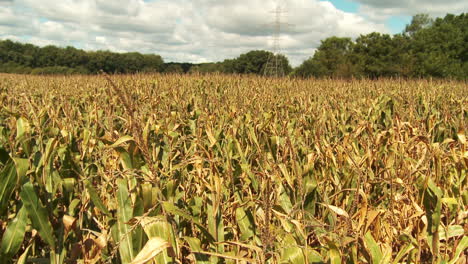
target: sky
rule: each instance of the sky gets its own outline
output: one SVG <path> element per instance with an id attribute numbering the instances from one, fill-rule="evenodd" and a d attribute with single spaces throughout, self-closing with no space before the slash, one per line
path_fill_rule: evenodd
<path id="1" fill-rule="evenodd" d="M 288 57 L 292 65 L 296 66 L 313 55 L 321 40 L 334 36 L 355 38 L 362 34 L 373 32 L 393 34 L 402 32 L 406 24 L 410 23 L 412 16 L 419 13 L 427 13 L 434 17 L 441 17 L 448 13 L 457 14 L 468 11 L 468 1 L 455 0 L 260 0 L 67 0 L 0 0 L 0 39 L 7 39 L 43 46 L 47 45 L 72 46 L 87 50 L 110 50 L 116 52 L 127 52 L 134 51 L 161 55 L 166 62 L 191 62 L 196 63 L 216 61 L 233 58 L 251 50 L 272 50 L 275 15 L 272 11 L 279 5 L 284 12 L 280 17 L 281 21 L 289 25 L 281 28 L 280 51 Z"/>

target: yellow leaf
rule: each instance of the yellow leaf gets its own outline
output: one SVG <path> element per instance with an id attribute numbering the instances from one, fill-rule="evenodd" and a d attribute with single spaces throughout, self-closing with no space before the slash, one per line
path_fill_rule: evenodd
<path id="1" fill-rule="evenodd" d="M 460 130 L 457 134 L 459 140 L 462 144 L 466 144 L 467 141 L 466 138 L 465 134 L 463 130 Z"/>
<path id="2" fill-rule="evenodd" d="M 213 135 L 210 129 L 206 129 L 206 133 L 211 144 L 210 147 L 213 147 L 216 143 L 217 140 L 216 139 Z"/>
<path id="3" fill-rule="evenodd" d="M 132 264 L 144 264 L 150 261 L 165 249 L 169 247 L 170 246 L 168 242 L 161 238 L 157 237 L 154 237 L 148 240 L 148 241 L 142 249 L 131 263 Z"/>
<path id="4" fill-rule="evenodd" d="M 344 210 L 338 207 L 331 205 L 325 204 L 321 204 L 327 207 L 331 210 L 338 215 L 343 216 L 347 218 L 349 218 L 349 214 Z"/>

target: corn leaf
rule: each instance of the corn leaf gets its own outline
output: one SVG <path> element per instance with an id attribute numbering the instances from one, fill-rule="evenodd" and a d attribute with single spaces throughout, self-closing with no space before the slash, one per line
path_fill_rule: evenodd
<path id="1" fill-rule="evenodd" d="M 53 229 L 48 217 L 48 214 L 46 208 L 42 204 L 37 195 L 31 182 L 29 182 L 23 185 L 20 195 L 22 201 L 27 211 L 33 227 L 38 230 L 39 234 L 44 241 L 54 250 L 55 246 L 55 240 Z"/>
<path id="2" fill-rule="evenodd" d="M 133 260 L 130 264 L 143 264 L 149 262 L 164 250 L 170 246 L 170 244 L 165 240 L 161 238 L 157 237 L 154 237 L 149 239 L 143 248 Z"/>
<path id="3" fill-rule="evenodd" d="M 25 207 L 23 205 L 16 216 L 8 225 L 3 235 L 1 242 L 1 255 L 5 258 L 10 258 L 15 255 L 18 251 L 20 247 L 23 242 L 25 234 L 27 221 L 27 217 L 28 215 Z"/>

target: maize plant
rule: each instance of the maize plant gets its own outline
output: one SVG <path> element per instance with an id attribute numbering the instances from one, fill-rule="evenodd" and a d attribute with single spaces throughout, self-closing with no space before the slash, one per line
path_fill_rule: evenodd
<path id="1" fill-rule="evenodd" d="M 157 263 L 189 264 L 292 263 L 466 263 L 468 243 L 468 143 L 466 137 L 468 114 L 468 85 L 464 82 L 429 80 L 322 80 L 271 79 L 253 76 L 191 75 L 47 76 L 0 75 L 0 263 L 117 263 L 128 264 Z"/>

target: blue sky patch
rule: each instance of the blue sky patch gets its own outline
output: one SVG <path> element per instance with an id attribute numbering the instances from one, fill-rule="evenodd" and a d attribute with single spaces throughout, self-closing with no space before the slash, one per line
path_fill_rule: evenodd
<path id="1" fill-rule="evenodd" d="M 347 0 L 329 0 L 329 2 L 333 3 L 334 6 L 339 9 L 343 11 L 353 13 L 357 13 L 358 10 L 360 5 L 358 3 Z"/>
<path id="2" fill-rule="evenodd" d="M 411 16 L 393 16 L 388 19 L 387 18 L 386 24 L 389 28 L 390 29 L 392 34 L 395 34 L 400 33 L 404 31 L 406 25 L 410 23 L 412 18 Z"/>
<path id="3" fill-rule="evenodd" d="M 405 26 L 411 22 L 411 16 L 407 16 L 402 15 L 398 16 L 392 16 L 386 20 L 385 19 L 385 24 L 390 31 L 390 33 L 395 34 L 400 33 L 404 30 Z M 360 4 L 356 2 L 349 0 L 327 0 L 330 2 L 338 9 L 346 12 L 353 13 L 357 13 L 359 12 Z"/>

